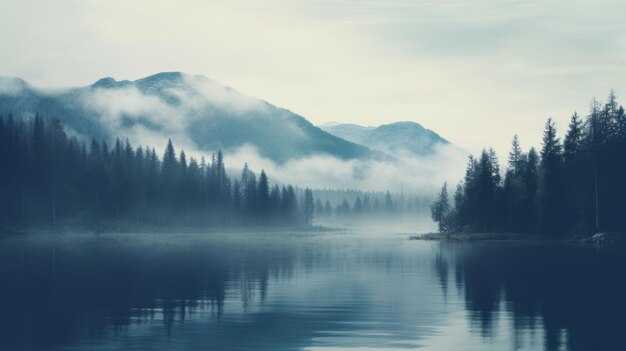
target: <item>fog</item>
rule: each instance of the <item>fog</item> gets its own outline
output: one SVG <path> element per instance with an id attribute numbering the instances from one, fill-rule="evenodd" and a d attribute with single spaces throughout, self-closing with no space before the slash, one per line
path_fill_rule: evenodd
<path id="1" fill-rule="evenodd" d="M 408 154 L 398 155 L 395 159 L 387 160 L 357 160 L 345 160 L 330 156 L 320 154 L 309 157 L 290 160 L 282 165 L 259 155 L 255 147 L 247 145 L 236 150 L 227 152 L 225 157 L 228 165 L 237 168 L 246 162 L 254 169 L 264 169 L 271 176 L 282 182 L 297 184 L 298 186 L 319 189 L 329 188 L 333 189 L 354 189 L 364 191 L 380 191 L 424 193 L 434 193 L 434 189 L 438 189 L 445 182 L 454 182 L 462 177 L 467 159 L 467 154 L 452 145 L 439 146 L 435 154 L 423 157 Z"/>
<path id="2" fill-rule="evenodd" d="M 203 109 L 210 105 L 233 111 L 238 118 L 253 118 L 244 112 L 254 111 L 265 114 L 267 103 L 245 95 L 203 77 L 183 75 L 184 81 L 161 90 L 160 94 L 178 100 L 173 105 L 161 96 L 143 93 L 133 86 L 120 89 L 90 89 L 82 96 L 85 107 L 102 112 L 100 122 L 114 134 L 129 138 L 134 144 L 149 145 L 161 150 L 165 145 L 167 138 L 171 138 L 178 150 L 184 149 L 186 154 L 197 158 L 209 156 L 218 150 L 200 150 L 187 134 L 187 128 L 191 122 L 201 118 L 212 118 L 211 114 L 203 113 Z M 345 160 L 326 154 L 321 154 L 291 159 L 281 164 L 261 155 L 256 145 L 246 144 L 237 148 L 224 150 L 226 163 L 231 172 L 239 172 L 246 162 L 253 169 L 264 169 L 276 182 L 296 184 L 301 187 L 348 189 L 379 191 L 431 193 L 445 181 L 454 182 L 462 176 L 468 154 L 452 145 L 440 145 L 432 155 L 420 157 L 407 152 L 392 155 L 392 159 L 387 160 L 359 159 Z M 137 123 L 125 126 L 124 121 L 134 116 Z M 149 119 L 148 123 L 144 120 L 147 115 Z M 291 127 L 286 123 L 285 128 Z"/>
<path id="3" fill-rule="evenodd" d="M 241 93 L 204 77 L 175 73 L 164 73 L 157 79 L 145 79 L 133 82 L 126 81 L 116 82 L 115 88 L 98 84 L 91 87 L 59 90 L 34 90 L 42 94 L 56 97 L 71 94 L 78 105 L 95 116 L 98 124 L 109 135 L 129 140 L 133 145 L 154 147 L 160 156 L 169 138 L 173 141 L 177 152 L 184 150 L 188 157 L 208 159 L 219 150 L 202 149 L 190 138 L 189 131 L 192 123 L 202 119 L 211 119 L 226 110 L 232 118 L 244 119 L 273 113 L 268 103 Z M 445 182 L 454 183 L 462 176 L 467 159 L 467 153 L 452 145 L 440 145 L 433 154 L 426 156 L 417 156 L 411 153 L 396 153 L 385 159 L 343 159 L 327 154 L 316 154 L 288 159 L 284 162 L 277 162 L 263 155 L 256 145 L 245 144 L 238 147 L 223 150 L 228 171 L 237 176 L 246 162 L 253 169 L 266 171 L 273 181 L 317 189 L 354 189 L 364 191 L 376 191 L 407 192 L 431 194 Z M 18 94 L 27 85 L 22 79 L 0 79 L 0 92 L 6 94 Z M 302 133 L 296 124 L 288 120 L 281 120 L 281 133 Z M 65 127 L 70 135 L 80 135 L 66 123 Z"/>

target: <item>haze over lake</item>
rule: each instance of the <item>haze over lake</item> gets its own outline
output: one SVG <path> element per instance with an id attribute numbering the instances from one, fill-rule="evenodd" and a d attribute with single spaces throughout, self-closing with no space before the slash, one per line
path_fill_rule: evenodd
<path id="1" fill-rule="evenodd" d="M 614 351 L 626 351 L 626 107 L 626 0 L 479 0 L 278 0 L 178 1 L 0 0 L 0 351 L 212 350 L 307 351 Z"/>
<path id="2" fill-rule="evenodd" d="M 130 234 L 36 235 L 3 238 L 0 247 L 0 347 L 4 350 L 88 350 L 115 349 L 138 350 L 354 350 L 358 349 L 401 350 L 417 349 L 434 350 L 619 350 L 626 346 L 623 336 L 626 329 L 626 258 L 615 250 L 561 243 L 483 242 L 454 243 L 408 240 L 408 234 L 388 232 L 349 231 L 316 233 L 259 232 Z"/>

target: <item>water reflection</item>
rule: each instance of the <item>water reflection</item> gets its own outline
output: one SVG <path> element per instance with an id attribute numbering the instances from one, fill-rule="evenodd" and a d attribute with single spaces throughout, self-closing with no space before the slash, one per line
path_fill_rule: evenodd
<path id="1" fill-rule="evenodd" d="M 562 348 L 573 350 L 624 349 L 626 285 L 625 259 L 619 252 L 575 246 L 490 243 L 444 244 L 406 240 L 406 235 L 354 233 L 292 234 L 283 233 L 233 233 L 204 235 L 189 234 L 75 235 L 17 237 L 0 240 L 0 350 L 89 350 L 112 349 L 140 350 L 151 349 L 174 350 L 329 350 L 363 348 L 403 350 L 421 347 L 433 350 L 555 350 Z"/>
<path id="2" fill-rule="evenodd" d="M 223 242 L 219 245 L 209 240 L 194 241 L 193 245 L 169 240 L 152 242 L 149 238 L 124 238 L 113 236 L 94 237 L 82 236 L 56 238 L 48 237 L 9 241 L 4 240 L 0 258 L 0 311 L 0 343 L 10 349 L 43 349 L 65 344 L 79 336 L 104 336 L 109 332 L 118 334 L 132 324 L 149 324 L 159 318 L 164 325 L 166 334 L 170 336 L 174 322 L 182 323 L 198 314 L 211 318 L 219 318 L 223 313 L 228 285 L 241 289 L 244 307 L 257 291 L 263 300 L 271 274 L 278 276 L 289 273 L 291 262 L 289 252 L 279 245 L 254 249 L 243 241 L 235 243 Z"/>
<path id="3" fill-rule="evenodd" d="M 512 318 L 512 349 L 528 348 L 520 341 L 524 339 L 520 334 L 529 331 L 540 335 L 543 346 L 536 349 L 555 350 L 626 350 L 626 260 L 623 254 L 623 248 L 597 248 L 586 246 L 561 244 L 484 243 L 441 244 L 434 266 L 445 294 L 449 288 L 449 283 L 453 280 L 458 294 L 462 297 L 474 331 L 487 339 L 491 337 L 505 313 Z"/>

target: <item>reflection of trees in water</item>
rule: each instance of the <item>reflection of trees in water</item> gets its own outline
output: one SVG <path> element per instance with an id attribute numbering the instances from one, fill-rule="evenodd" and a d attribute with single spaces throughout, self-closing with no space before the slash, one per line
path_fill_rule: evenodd
<path id="1" fill-rule="evenodd" d="M 495 331 L 499 312 L 511 312 L 514 331 L 513 349 L 521 339 L 519 333 L 524 330 L 533 331 L 543 327 L 545 350 L 556 350 L 563 346 L 570 350 L 626 350 L 626 258 L 617 250 L 598 250 L 591 247 L 555 245 L 489 243 L 463 243 L 459 244 L 442 244 L 434 264 L 444 294 L 449 289 L 448 281 L 453 273 L 458 292 L 463 298 L 472 323 L 486 338 Z"/>
<path id="2" fill-rule="evenodd" d="M 201 313 L 219 319 L 223 312 L 227 289 L 234 284 L 240 284 L 242 303 L 247 304 L 257 290 L 261 299 L 265 298 L 268 280 L 271 276 L 291 268 L 293 257 L 285 247 L 256 249 L 239 244 L 225 244 L 209 245 L 202 245 L 153 249 L 139 245 L 71 245 L 62 247 L 22 245 L 0 248 L 0 349 L 47 349 L 65 343 L 84 333 L 92 336 L 105 335 L 111 328 L 116 333 L 123 333 L 128 325 L 162 321 L 170 333 L 174 323 Z"/>

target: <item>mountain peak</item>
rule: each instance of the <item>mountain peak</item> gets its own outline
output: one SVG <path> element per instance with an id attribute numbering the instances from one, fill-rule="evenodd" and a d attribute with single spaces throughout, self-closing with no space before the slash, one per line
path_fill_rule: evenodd
<path id="1" fill-rule="evenodd" d="M 184 73 L 180 72 L 172 71 L 174 72 L 162 72 L 151 75 L 136 81 L 137 83 L 142 82 L 180 82 L 184 80 L 188 75 Z"/>
<path id="2" fill-rule="evenodd" d="M 333 126 L 321 126 L 321 128 L 330 133 L 345 139 L 374 149 L 392 154 L 399 151 L 407 151 L 416 155 L 425 155 L 432 154 L 436 149 L 438 145 L 445 145 L 450 143 L 431 130 L 424 128 L 421 124 L 410 121 L 400 121 L 373 127 L 366 127 L 353 124 L 337 124 Z"/>
<path id="3" fill-rule="evenodd" d="M 160 85 L 166 83 L 179 83 L 183 81 L 188 75 L 181 72 L 162 72 L 142 78 L 135 81 L 132 83 L 137 83 L 141 85 Z M 120 85 L 120 83 L 131 83 L 128 81 L 117 81 L 111 77 L 105 77 L 100 79 L 90 86 L 97 88 L 114 88 Z M 208 79 L 202 76 L 193 76 L 195 77 Z"/>
<path id="4" fill-rule="evenodd" d="M 110 77 L 106 77 L 100 79 L 93 84 L 92 83 L 92 87 L 97 88 L 110 88 L 115 87 L 117 82 L 114 78 Z"/>
<path id="5" fill-rule="evenodd" d="M 100 79 L 90 86 L 92 88 L 108 89 L 112 89 L 126 87 L 132 84 L 129 80 L 126 80 L 118 81 L 111 77 L 105 77 Z"/>
<path id="6" fill-rule="evenodd" d="M 0 94 L 6 94 L 11 95 L 18 94 L 24 90 L 29 87 L 29 84 L 21 78 L 13 77 L 0 77 Z"/>
<path id="7" fill-rule="evenodd" d="M 398 121 L 396 122 L 395 122 L 384 125 L 378 126 L 381 127 L 389 127 L 389 126 L 406 128 L 410 128 L 425 129 L 422 125 L 416 122 L 410 121 Z"/>
<path id="8" fill-rule="evenodd" d="M 205 77 L 176 72 L 163 72 L 132 81 L 115 79 L 111 77 L 102 78 L 90 86 L 71 88 L 51 95 L 36 89 L 20 88 L 20 83 L 7 80 L 7 90 L 0 84 L 0 106 L 21 115 L 29 115 L 48 112 L 41 107 L 54 106 L 54 114 L 73 133 L 89 138 L 94 137 L 108 141 L 116 137 L 140 138 L 149 134 L 149 140 L 168 139 L 183 140 L 199 151 L 233 150 L 252 147 L 261 156 L 277 162 L 320 154 L 329 155 L 343 159 L 363 159 L 379 157 L 379 153 L 331 135 L 315 127 L 303 117 L 253 97 L 248 96 Z"/>

